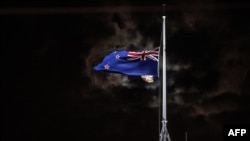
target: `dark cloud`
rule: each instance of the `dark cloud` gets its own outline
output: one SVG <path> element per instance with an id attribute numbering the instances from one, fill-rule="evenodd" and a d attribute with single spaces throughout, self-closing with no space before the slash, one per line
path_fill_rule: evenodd
<path id="1" fill-rule="evenodd" d="M 53 15 L 50 10 L 44 11 L 33 9 L 33 14 L 21 13 L 1 11 L 1 35 L 2 99 L 1 125 L 3 129 L 3 140 L 83 140 L 87 139 L 92 140 L 157 140 L 159 123 L 158 114 L 158 107 L 159 103 L 157 91 L 158 80 L 152 84 L 147 84 L 139 77 L 130 77 L 118 74 L 114 74 L 92 71 L 93 66 L 100 62 L 107 53 L 116 49 L 142 50 L 159 46 L 161 35 L 161 6 L 156 2 L 147 2 L 142 5 L 138 2 L 127 1 L 122 3 L 111 1 L 105 1 L 96 4 L 90 3 L 81 4 L 78 6 L 89 6 L 90 9 L 79 11 L 62 10 Z M 249 51 L 249 5 L 243 1 L 225 3 L 224 1 L 207 1 L 203 3 L 191 1 L 169 1 L 166 12 L 167 18 L 168 85 L 168 127 L 172 140 L 184 140 L 184 132 L 188 131 L 188 140 L 222 140 L 223 125 L 229 123 L 248 123 L 250 106 L 248 101 L 249 97 L 250 64 Z M 11 3 L 5 2 L 3 6 L 8 7 Z M 104 6 L 100 13 L 97 6 Z M 107 9 L 107 5 L 115 9 Z M 125 6 L 119 10 L 117 6 Z"/>

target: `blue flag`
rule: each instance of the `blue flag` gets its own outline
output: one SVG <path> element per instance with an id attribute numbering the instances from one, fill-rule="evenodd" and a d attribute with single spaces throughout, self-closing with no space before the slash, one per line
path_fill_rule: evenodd
<path id="1" fill-rule="evenodd" d="M 135 76 L 148 75 L 158 76 L 158 60 L 159 52 L 158 48 L 151 50 L 147 50 L 139 52 L 136 52 L 124 50 L 114 51 L 105 56 L 105 57 L 102 62 L 94 67 L 94 70 L 101 71 L 111 72 L 114 73 L 118 73 Z"/>

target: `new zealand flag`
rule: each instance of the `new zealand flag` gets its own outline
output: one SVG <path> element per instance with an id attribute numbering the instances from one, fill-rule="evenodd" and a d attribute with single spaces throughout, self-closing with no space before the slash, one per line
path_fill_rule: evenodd
<path id="1" fill-rule="evenodd" d="M 159 51 L 159 47 L 155 49 L 149 50 L 145 50 L 140 52 L 136 52 L 124 50 L 114 51 L 107 55 L 105 57 L 101 63 L 94 67 L 94 70 L 100 71 L 104 71 L 114 73 L 119 73 L 127 75 L 135 76 L 148 75 L 158 76 L 158 63 Z"/>

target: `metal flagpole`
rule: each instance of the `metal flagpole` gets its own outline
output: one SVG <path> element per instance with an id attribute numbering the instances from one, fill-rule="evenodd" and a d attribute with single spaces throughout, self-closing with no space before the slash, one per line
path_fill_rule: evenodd
<path id="1" fill-rule="evenodd" d="M 160 92 L 162 93 L 162 97 L 161 95 L 162 101 L 162 109 L 161 111 L 162 113 L 160 137 L 160 141 L 171 141 L 167 128 L 167 78 L 166 80 L 167 75 L 166 58 L 166 26 L 165 28 L 166 23 L 165 22 L 166 18 L 165 14 L 162 17 L 163 19 L 163 28 L 162 37 L 163 35 L 162 45 L 160 49 L 160 63 L 159 61 L 160 69 L 160 74 L 161 88 Z M 165 7 L 165 3 L 163 6 Z M 164 12 L 165 13 L 165 10 Z"/>

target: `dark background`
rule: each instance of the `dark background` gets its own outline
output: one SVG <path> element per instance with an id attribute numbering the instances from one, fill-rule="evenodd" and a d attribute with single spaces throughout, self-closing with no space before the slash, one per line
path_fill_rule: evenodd
<path id="1" fill-rule="evenodd" d="M 161 37 L 162 3 L 166 3 L 167 29 L 168 81 L 168 127 L 170 135 L 173 141 L 183 141 L 187 131 L 188 140 L 197 141 L 221 141 L 223 137 L 223 124 L 249 124 L 250 114 L 250 95 L 249 91 L 250 83 L 250 23 L 249 19 L 250 5 L 248 1 L 238 0 L 205 0 L 201 2 L 188 0 L 150 1 L 121 1 L 110 0 L 102 1 L 1 1 L 1 131 L 1 140 L 6 141 L 14 140 L 23 141 L 88 140 L 93 141 L 97 140 L 124 141 L 142 140 L 147 141 L 158 140 L 159 134 L 159 103 L 157 89 L 157 81 L 149 85 L 139 78 L 94 71 L 92 69 L 107 53 L 116 49 L 142 50 L 159 46 Z"/>

